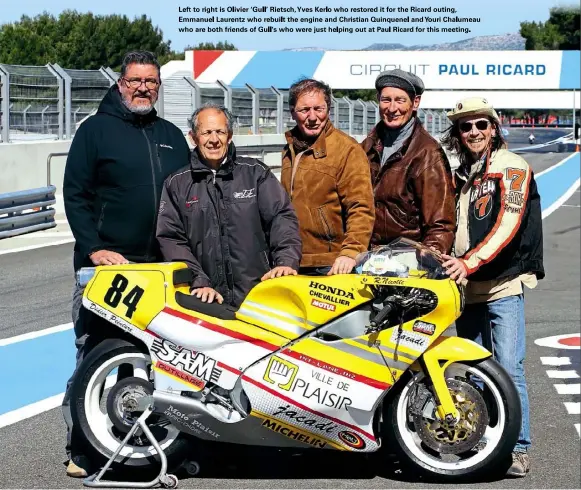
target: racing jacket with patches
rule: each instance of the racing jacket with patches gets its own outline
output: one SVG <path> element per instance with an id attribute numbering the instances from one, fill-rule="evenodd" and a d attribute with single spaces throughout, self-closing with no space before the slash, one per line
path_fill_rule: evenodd
<path id="1" fill-rule="evenodd" d="M 238 307 L 248 293 L 273 266 L 289 266 L 298 271 L 301 255 L 301 243 L 296 214 L 283 187 L 268 167 L 254 158 L 236 157 L 235 144 L 231 143 L 225 161 L 215 173 L 199 159 L 197 150 L 192 151 L 190 165 L 175 172 L 166 179 L 162 192 L 157 225 L 157 237 L 164 260 L 185 262 L 194 274 L 192 288 L 211 287 L 223 295 L 225 303 Z"/>
<path id="2" fill-rule="evenodd" d="M 543 254 L 542 221 L 540 199 L 533 173 L 526 161 L 521 157 L 504 149 L 499 149 L 491 154 L 489 158 L 477 163 L 478 167 L 469 173 L 464 165 L 456 170 L 454 180 L 457 202 L 457 231 L 454 246 L 454 255 L 462 260 L 468 271 L 468 279 L 472 281 L 480 281 L 504 278 L 532 272 L 540 279 L 544 278 Z"/>

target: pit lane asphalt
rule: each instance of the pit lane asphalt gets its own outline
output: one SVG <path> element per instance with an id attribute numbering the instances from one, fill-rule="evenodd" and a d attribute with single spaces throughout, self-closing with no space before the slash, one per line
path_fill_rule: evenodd
<path id="1" fill-rule="evenodd" d="M 579 437 L 573 426 L 580 418 L 568 414 L 540 360 L 541 356 L 563 355 L 554 350 L 534 344 L 535 339 L 552 335 L 579 332 L 580 263 L 579 258 L 580 226 L 579 190 L 565 204 L 543 221 L 546 277 L 534 291 L 526 290 L 527 348 L 526 366 L 530 397 L 533 446 L 531 452 L 532 472 L 527 478 L 466 485 L 444 485 L 421 480 L 403 470 L 396 461 L 371 462 L 358 455 L 337 455 L 329 452 L 292 456 L 280 454 L 273 450 L 257 453 L 245 451 L 234 458 L 219 457 L 218 470 L 204 478 L 185 478 L 180 480 L 180 488 L 412 488 L 419 486 L 426 488 L 450 487 L 455 488 L 581 488 Z M 73 244 L 69 244 L 0 256 L 0 339 L 49 327 L 70 321 L 70 296 L 73 283 L 71 257 Z M 64 473 L 64 427 L 59 408 L 0 429 L 0 488 L 82 488 L 82 481 L 67 478 Z M 566 154 L 524 155 L 537 173 L 563 159 Z M 579 373 L 578 354 L 573 368 Z M 570 401 L 579 401 L 578 395 Z"/>

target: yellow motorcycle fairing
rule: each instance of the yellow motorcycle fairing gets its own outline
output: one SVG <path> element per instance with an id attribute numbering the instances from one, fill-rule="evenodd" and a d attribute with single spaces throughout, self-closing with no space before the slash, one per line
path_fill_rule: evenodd
<path id="1" fill-rule="evenodd" d="M 444 279 L 437 280 L 414 276 L 407 278 L 394 278 L 351 274 L 324 277 L 288 276 L 261 282 L 252 289 L 236 314 L 236 320 L 224 320 L 186 309 L 178 304 L 175 297 L 177 291 L 189 293 L 188 284 L 174 284 L 174 272 L 187 267 L 182 263 L 159 263 L 97 267 L 95 275 L 86 288 L 87 307 L 121 326 L 126 323 L 143 331 L 163 310 L 177 312 L 184 318 L 199 319 L 231 332 L 233 336 L 248 338 L 270 345 L 271 353 L 284 348 L 283 353 L 329 369 L 342 371 L 351 376 L 361 377 L 369 385 L 385 391 L 423 354 L 428 357 L 428 365 L 441 405 L 438 409 L 446 413 L 454 413 L 452 403 L 441 371 L 437 368 L 440 360 L 468 359 L 471 355 L 485 357 L 489 352 L 478 352 L 477 346 L 467 352 L 451 348 L 463 342 L 437 342 L 444 331 L 460 314 L 460 297 L 453 281 Z M 408 321 L 401 326 L 395 325 L 376 334 L 365 334 L 365 325 L 353 336 L 327 340 L 316 335 L 320 332 L 324 332 L 332 321 L 349 314 L 374 298 L 373 288 L 382 286 L 413 287 L 430 290 L 437 296 L 438 306 L 425 315 Z M 418 322 L 434 326 L 430 336 L 417 331 Z M 368 411 L 376 400 L 369 400 L 371 405 L 358 407 Z M 430 354 L 431 345 L 439 346 Z M 247 366 L 236 366 L 242 370 Z"/>

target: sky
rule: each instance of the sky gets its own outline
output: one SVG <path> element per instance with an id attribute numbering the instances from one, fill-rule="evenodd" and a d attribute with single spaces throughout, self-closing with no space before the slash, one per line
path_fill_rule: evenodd
<path id="1" fill-rule="evenodd" d="M 458 41 L 477 36 L 513 33 L 518 33 L 521 21 L 544 21 L 548 19 L 550 7 L 562 5 L 562 0 L 500 0 L 474 1 L 442 0 L 402 0 L 398 3 L 387 0 L 330 0 L 326 2 L 302 0 L 289 1 L 243 0 L 205 3 L 185 0 L 141 0 L 137 2 L 124 2 L 117 0 L 0 0 L 0 24 L 18 21 L 22 15 L 34 16 L 46 11 L 56 16 L 65 9 L 74 9 L 82 13 L 91 12 L 96 15 L 119 14 L 132 18 L 143 15 L 149 16 L 154 26 L 161 28 L 165 40 L 171 40 L 171 48 L 178 51 L 189 45 L 205 42 L 229 41 L 241 50 L 278 50 L 307 47 L 337 50 L 354 50 L 364 48 L 374 43 L 400 43 L 405 45 L 432 44 Z M 471 28 L 471 33 L 363 33 L 359 34 L 313 33 L 216 33 L 209 34 L 179 33 L 178 16 L 200 16 L 209 14 L 179 13 L 179 8 L 191 6 L 201 7 L 206 6 L 271 6 L 284 7 L 293 6 L 316 7 L 369 7 L 384 6 L 449 7 L 456 8 L 459 17 L 481 17 L 481 24 L 463 25 Z M 348 16 L 394 15 L 401 17 L 409 14 L 359 14 L 347 13 Z M 241 14 L 224 13 L 209 15 L 236 16 Z M 297 14 L 294 16 L 330 15 L 334 14 Z M 418 14 L 408 15 L 451 15 L 455 14 Z M 304 27 L 309 24 L 287 24 Z"/>

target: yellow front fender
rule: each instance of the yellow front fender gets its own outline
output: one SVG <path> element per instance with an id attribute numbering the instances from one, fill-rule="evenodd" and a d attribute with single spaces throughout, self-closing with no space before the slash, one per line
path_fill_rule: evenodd
<path id="1" fill-rule="evenodd" d="M 433 384 L 435 393 L 439 403 L 437 410 L 439 416 L 444 419 L 448 416 L 452 416 L 457 419 L 458 414 L 447 386 L 444 374 L 445 370 L 451 363 L 465 361 L 472 361 L 485 359 L 491 356 L 491 352 L 473 341 L 458 337 L 440 337 L 434 341 L 424 353 L 422 357 L 427 371 L 426 375 L 429 376 Z"/>
<path id="2" fill-rule="evenodd" d="M 454 336 L 449 337 L 445 336 L 441 336 L 433 342 L 423 354 L 424 360 L 432 358 L 438 361 L 450 361 L 445 364 L 447 365 L 452 362 L 461 361 L 471 361 L 483 359 L 492 356 L 491 352 L 475 342 L 470 340 Z"/>

